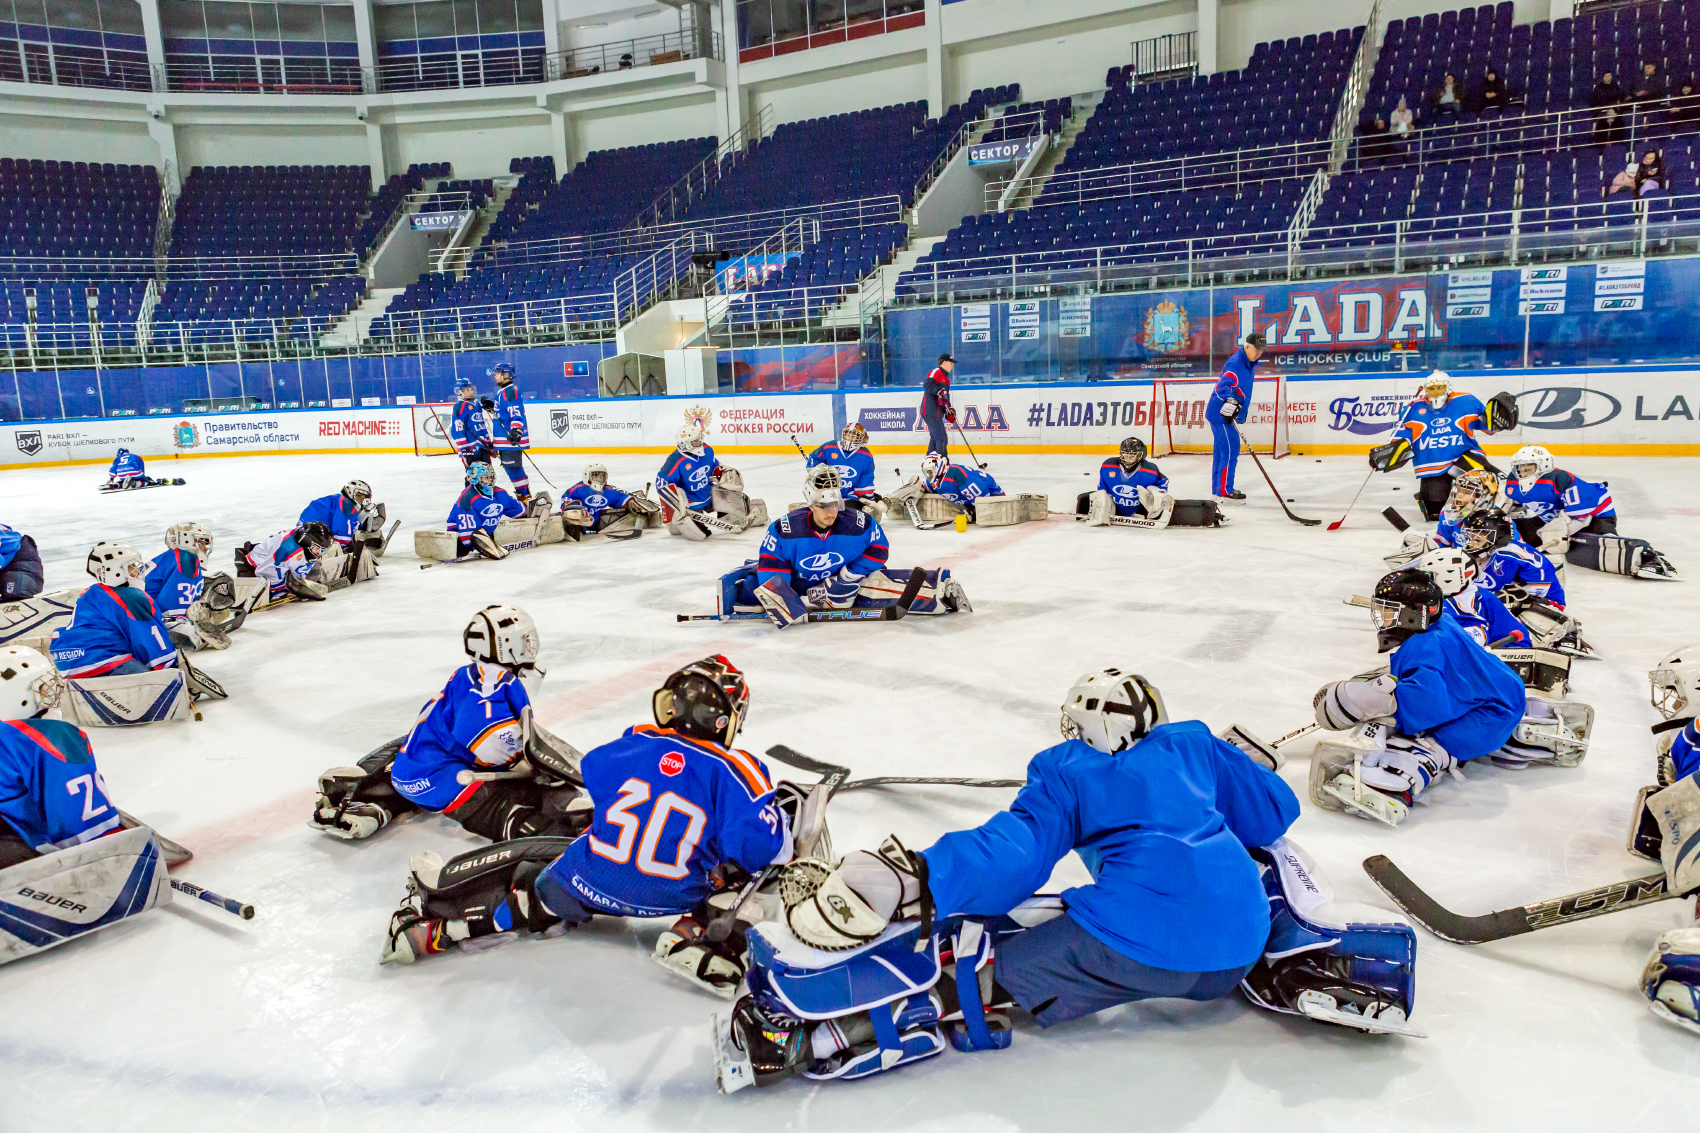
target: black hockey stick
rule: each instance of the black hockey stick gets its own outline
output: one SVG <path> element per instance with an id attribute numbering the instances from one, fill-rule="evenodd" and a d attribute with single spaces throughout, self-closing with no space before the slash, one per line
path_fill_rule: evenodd
<path id="1" fill-rule="evenodd" d="M 946 785 L 976 787 L 1022 787 L 1026 780 L 998 780 L 966 778 L 906 777 L 876 777 L 841 783 L 836 790 L 851 790 L 890 785 Z M 784 745 L 774 745 L 765 752 L 769 758 L 796 768 L 825 776 L 841 769 L 834 765 L 815 760 Z"/>
<path id="2" fill-rule="evenodd" d="M 1288 508 L 1282 494 L 1276 487 L 1261 463 L 1254 448 L 1247 443 L 1247 451 L 1273 493 L 1286 516 L 1291 520 L 1305 526 L 1317 526 L 1321 524 L 1321 520 L 1301 517 L 1295 514 Z M 1236 428 L 1236 435 L 1243 443 L 1243 437 Z"/>
<path id="3" fill-rule="evenodd" d="M 895 621 L 907 615 L 926 578 L 925 568 L 917 567 L 912 569 L 903 591 L 892 606 L 879 608 L 811 611 L 806 614 L 807 622 L 870 620 Z M 728 614 L 676 615 L 677 622 L 742 620 L 751 621 L 769 619 L 766 613 L 732 613 Z"/>
<path id="4" fill-rule="evenodd" d="M 552 489 L 559 491 L 558 487 L 552 483 L 543 472 L 534 459 L 530 458 L 527 450 L 521 450 L 522 460 L 529 460 L 532 468 L 537 474 Z"/>
<path id="5" fill-rule="evenodd" d="M 807 462 L 808 454 L 802 447 L 794 434 L 788 434 L 794 445 Z"/>
<path id="6" fill-rule="evenodd" d="M 959 423 L 952 422 L 955 426 L 959 435 L 968 451 L 971 458 L 977 465 L 978 469 L 983 470 L 987 469 L 987 464 L 979 461 Z"/>
<path id="7" fill-rule="evenodd" d="M 735 903 L 706 927 L 705 934 L 711 943 L 720 943 L 727 939 L 736 925 L 737 915 L 762 884 L 783 869 L 784 865 L 770 864 L 753 876 L 741 890 Z M 813 772 L 822 775 L 819 785 L 825 786 L 828 800 L 841 788 L 850 773 L 849 768 L 810 759 L 779 744 L 767 751 L 769 756 L 778 759 L 776 752 L 785 752 L 788 757 L 780 760 Z"/>
<path id="8" fill-rule="evenodd" d="M 1617 882 L 1553 899 L 1476 916 L 1463 916 L 1445 909 L 1420 889 L 1386 856 L 1378 855 L 1365 859 L 1362 866 L 1376 885 L 1417 923 L 1444 940 L 1463 945 L 1481 944 L 1681 896 L 1668 892 L 1664 873 Z"/>
<path id="9" fill-rule="evenodd" d="M 195 884 L 170 877 L 169 882 L 172 889 L 211 904 L 243 919 L 250 920 L 255 916 L 255 908 L 250 904 L 244 903 L 222 896 Z"/>

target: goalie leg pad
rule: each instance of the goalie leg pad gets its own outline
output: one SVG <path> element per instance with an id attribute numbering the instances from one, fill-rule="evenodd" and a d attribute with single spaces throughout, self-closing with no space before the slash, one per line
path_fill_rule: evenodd
<path id="1" fill-rule="evenodd" d="M 1665 870 L 1670 891 L 1685 894 L 1700 888 L 1700 777 L 1690 775 L 1652 795 L 1647 801 L 1649 809 L 1657 821 L 1661 838 L 1660 859 Z"/>
<path id="2" fill-rule="evenodd" d="M 1664 1020 L 1700 1036 L 1700 927 L 1669 930 L 1660 936 L 1649 956 L 1640 980 L 1641 992 L 1649 999 L 1651 1012 Z"/>
<path id="3" fill-rule="evenodd" d="M 0 965 L 29 956 L 164 904 L 172 898 L 159 841 L 149 827 L 136 827 L 0 869 Z"/>
<path id="4" fill-rule="evenodd" d="M 1099 490 L 1081 494 L 1077 502 L 1077 515 L 1084 517 L 1085 524 L 1090 527 L 1094 527 L 1107 525 L 1110 518 L 1117 513 L 1110 492 Z"/>
<path id="5" fill-rule="evenodd" d="M 1375 1033 L 1398 1033 L 1422 1037 L 1408 1022 L 1414 1003 L 1416 937 L 1412 928 L 1398 914 L 1366 905 L 1335 902 L 1330 884 L 1300 847 L 1284 838 L 1271 845 L 1249 850 L 1260 869 L 1270 906 L 1271 932 L 1264 953 L 1239 984 L 1244 995 L 1257 1007 Z"/>
<path id="6" fill-rule="evenodd" d="M 1396 682 L 1389 674 L 1380 674 L 1370 677 L 1336 681 L 1321 688 L 1312 699 L 1316 723 L 1324 729 L 1334 731 L 1347 730 L 1370 720 L 1393 717 L 1397 707 Z"/>
<path id="7" fill-rule="evenodd" d="M 972 612 L 972 606 L 961 586 L 951 575 L 949 567 L 929 571 L 910 608 L 910 614 L 942 614 L 958 612 Z M 893 605 L 905 589 L 910 569 L 887 566 L 870 574 L 862 581 L 855 604 L 858 608 L 879 608 Z"/>
<path id="8" fill-rule="evenodd" d="M 723 477 L 721 482 L 712 484 L 710 509 L 741 525 L 750 514 L 751 502 L 748 496 L 736 487 L 728 486 Z"/>
<path id="9" fill-rule="evenodd" d="M 1408 801 L 1372 788 L 1362 781 L 1363 762 L 1384 750 L 1392 728 L 1386 723 L 1372 721 L 1356 728 L 1343 741 L 1327 740 L 1317 743 L 1312 755 L 1308 786 L 1309 797 L 1322 809 L 1346 812 L 1394 826 L 1404 821 L 1410 811 Z"/>
<path id="10" fill-rule="evenodd" d="M 1034 494 L 1011 495 L 982 497 L 974 501 L 975 521 L 979 526 L 1000 526 L 1017 524 L 1033 520 L 1044 520 L 1048 514 L 1046 496 Z"/>
<path id="11" fill-rule="evenodd" d="M 1565 558 L 1569 564 L 1606 573 L 1634 576 L 1641 557 L 1652 550 L 1647 541 L 1613 536 L 1602 536 L 1579 532 L 1571 538 Z"/>
<path id="12" fill-rule="evenodd" d="M 721 584 L 718 613 L 725 615 L 735 613 L 762 612 L 762 606 L 756 594 L 757 572 L 755 561 L 750 560 L 740 567 L 720 577 Z"/>
<path id="13" fill-rule="evenodd" d="M 1587 755 L 1594 714 L 1592 705 L 1530 694 L 1526 699 L 1524 714 L 1507 742 L 1488 756 L 1497 766 L 1520 767 L 1536 764 L 1576 767 Z"/>
<path id="14" fill-rule="evenodd" d="M 183 672 L 175 667 L 147 672 L 67 680 L 66 710 L 74 722 L 81 726 L 118 727 L 184 719 L 190 715 L 189 693 Z"/>
<path id="15" fill-rule="evenodd" d="M 754 594 L 763 611 L 776 627 L 782 629 L 801 621 L 806 621 L 808 606 L 783 579 L 772 579 L 754 589 Z"/>
<path id="16" fill-rule="evenodd" d="M 80 591 L 65 590 L 37 596 L 27 600 L 9 603 L 0 608 L 0 645 L 23 643 L 23 639 L 43 638 L 50 641 L 57 631 L 70 623 L 75 613 L 75 603 Z"/>
<path id="17" fill-rule="evenodd" d="M 1169 526 L 1188 527 L 1221 527 L 1229 521 L 1216 500 L 1177 500 L 1172 502 L 1169 518 Z"/>

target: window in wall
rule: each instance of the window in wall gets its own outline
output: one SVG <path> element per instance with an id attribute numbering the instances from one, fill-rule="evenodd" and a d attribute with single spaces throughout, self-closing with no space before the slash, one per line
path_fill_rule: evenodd
<path id="1" fill-rule="evenodd" d="M 924 0 L 738 0 L 738 15 L 740 60 L 746 62 L 924 24 Z"/>
<path id="2" fill-rule="evenodd" d="M 24 81 L 48 84 L 142 90 L 150 89 L 150 78 L 139 8 L 133 0 L 0 0 L 0 81 Z"/>
<path id="3" fill-rule="evenodd" d="M 173 90 L 269 91 L 343 93 L 362 89 L 352 5 L 342 4 L 249 2 L 243 0 L 159 0 L 168 79 Z"/>
<path id="4" fill-rule="evenodd" d="M 486 86 L 541 81 L 545 76 L 542 0 L 419 0 L 413 3 L 383 6 L 376 9 L 380 88 L 388 91 Z"/>

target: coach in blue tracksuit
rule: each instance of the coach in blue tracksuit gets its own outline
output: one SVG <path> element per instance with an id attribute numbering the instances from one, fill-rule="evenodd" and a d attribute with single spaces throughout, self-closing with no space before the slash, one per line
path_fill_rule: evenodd
<path id="1" fill-rule="evenodd" d="M 1234 487 L 1236 465 L 1241 442 L 1238 427 L 1248 418 L 1254 385 L 1254 370 L 1267 345 L 1264 335 L 1253 333 L 1246 336 L 1241 347 L 1226 362 L 1206 409 L 1206 415 L 1213 437 L 1211 493 L 1221 503 L 1243 503 L 1246 496 Z"/>

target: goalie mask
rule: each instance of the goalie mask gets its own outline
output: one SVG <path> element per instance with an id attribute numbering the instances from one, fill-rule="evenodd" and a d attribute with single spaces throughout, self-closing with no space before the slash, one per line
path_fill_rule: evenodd
<path id="1" fill-rule="evenodd" d="M 329 528 L 321 522 L 311 521 L 301 525 L 294 534 L 295 541 L 306 554 L 308 558 L 316 561 L 334 544 L 335 540 Z"/>
<path id="2" fill-rule="evenodd" d="M 839 449 L 846 457 L 868 445 L 868 435 L 864 426 L 859 423 L 850 423 L 841 432 Z"/>
<path id="3" fill-rule="evenodd" d="M 1486 556 L 1510 544 L 1514 539 L 1515 531 L 1511 522 L 1502 511 L 1495 507 L 1474 512 L 1465 518 L 1459 526 L 1464 550 L 1474 556 Z"/>
<path id="4" fill-rule="evenodd" d="M 745 677 L 724 655 L 714 655 L 688 665 L 669 676 L 663 686 L 654 693 L 652 701 L 653 714 L 658 725 L 697 738 L 729 746 L 739 731 L 747 711 L 749 696 Z"/>
<path id="5" fill-rule="evenodd" d="M 931 486 L 936 484 L 942 480 L 950 465 L 948 458 L 944 455 L 936 453 L 928 453 L 922 461 L 922 480 L 926 485 Z"/>
<path id="6" fill-rule="evenodd" d="M 605 489 L 608 482 L 608 471 L 602 463 L 591 463 L 584 469 L 582 481 L 594 490 L 599 492 Z"/>
<path id="7" fill-rule="evenodd" d="M 1452 395 L 1452 385 L 1449 375 L 1445 371 L 1435 370 L 1422 383 L 1422 398 L 1435 408 L 1441 408 L 1446 405 Z"/>
<path id="8" fill-rule="evenodd" d="M 1387 652 L 1415 634 L 1426 631 L 1441 617 L 1444 600 L 1440 587 L 1429 575 L 1418 569 L 1408 568 L 1385 575 L 1376 585 L 1371 602 L 1371 618 L 1377 630 L 1378 652 Z"/>
<path id="9" fill-rule="evenodd" d="M 1652 705 L 1666 720 L 1693 717 L 1700 711 L 1700 642 L 1671 652 L 1649 672 Z"/>
<path id="10" fill-rule="evenodd" d="M 96 545 L 89 554 L 86 565 L 86 572 L 100 584 L 115 587 L 130 585 L 139 586 L 153 564 L 142 557 L 132 545 L 120 542 L 103 542 Z"/>
<path id="11" fill-rule="evenodd" d="M 1102 752 L 1118 752 L 1126 749 L 1168 718 L 1160 693 L 1141 676 L 1111 668 L 1080 677 L 1069 690 L 1062 707 L 1061 732 L 1065 739 L 1077 739 Z"/>
<path id="12" fill-rule="evenodd" d="M 820 465 L 808 470 L 805 476 L 804 493 L 805 501 L 809 507 L 833 508 L 841 506 L 843 501 L 841 477 L 836 468 L 829 465 Z"/>
<path id="13" fill-rule="evenodd" d="M 1458 548 L 1438 547 L 1424 553 L 1416 563 L 1417 568 L 1434 580 L 1444 597 L 1452 597 L 1466 589 L 1477 577 L 1477 568 L 1471 556 Z"/>
<path id="14" fill-rule="evenodd" d="M 342 487 L 342 495 L 349 500 L 359 508 L 364 508 L 371 498 L 372 492 L 368 483 L 362 480 L 351 480 Z"/>
<path id="15" fill-rule="evenodd" d="M 1137 470 L 1147 458 L 1148 452 L 1147 447 L 1143 441 L 1136 437 L 1130 437 L 1121 442 L 1119 450 L 1119 459 L 1124 471 L 1130 474 Z"/>
<path id="16" fill-rule="evenodd" d="M 212 538 L 209 531 L 198 523 L 188 522 L 176 524 L 167 529 L 163 544 L 169 549 L 192 553 L 204 558 L 209 554 L 212 548 Z"/>
<path id="17" fill-rule="evenodd" d="M 699 423 L 691 422 L 682 427 L 679 431 L 677 438 L 677 449 L 682 453 L 693 456 L 701 455 L 705 447 L 705 431 Z"/>
<path id="18" fill-rule="evenodd" d="M 1457 519 L 1461 519 L 1484 507 L 1491 506 L 1499 493 L 1499 483 L 1494 474 L 1484 469 L 1473 469 L 1457 477 L 1452 486 L 1446 506 Z"/>
<path id="19" fill-rule="evenodd" d="M 19 646 L 0 647 L 0 720 L 9 721 L 30 719 L 38 716 L 57 705 L 65 689 L 64 683 L 49 660 L 35 649 Z"/>
<path id="20" fill-rule="evenodd" d="M 1541 477 L 1551 472 L 1554 466 L 1553 458 L 1550 452 L 1542 446 L 1528 445 L 1519 449 L 1512 457 L 1510 463 L 1512 476 L 1519 481 L 1520 486 L 1526 491 Z"/>
<path id="21" fill-rule="evenodd" d="M 535 668 L 540 648 L 540 638 L 534 619 L 520 608 L 506 605 L 490 605 L 474 615 L 463 632 L 463 645 L 468 656 L 480 662 L 499 665 L 514 671 Z"/>
<path id="22" fill-rule="evenodd" d="M 474 488 L 482 494 L 492 494 L 495 483 L 493 471 L 487 463 L 481 462 L 474 462 L 467 467 L 465 474 L 465 483 L 469 486 Z"/>

